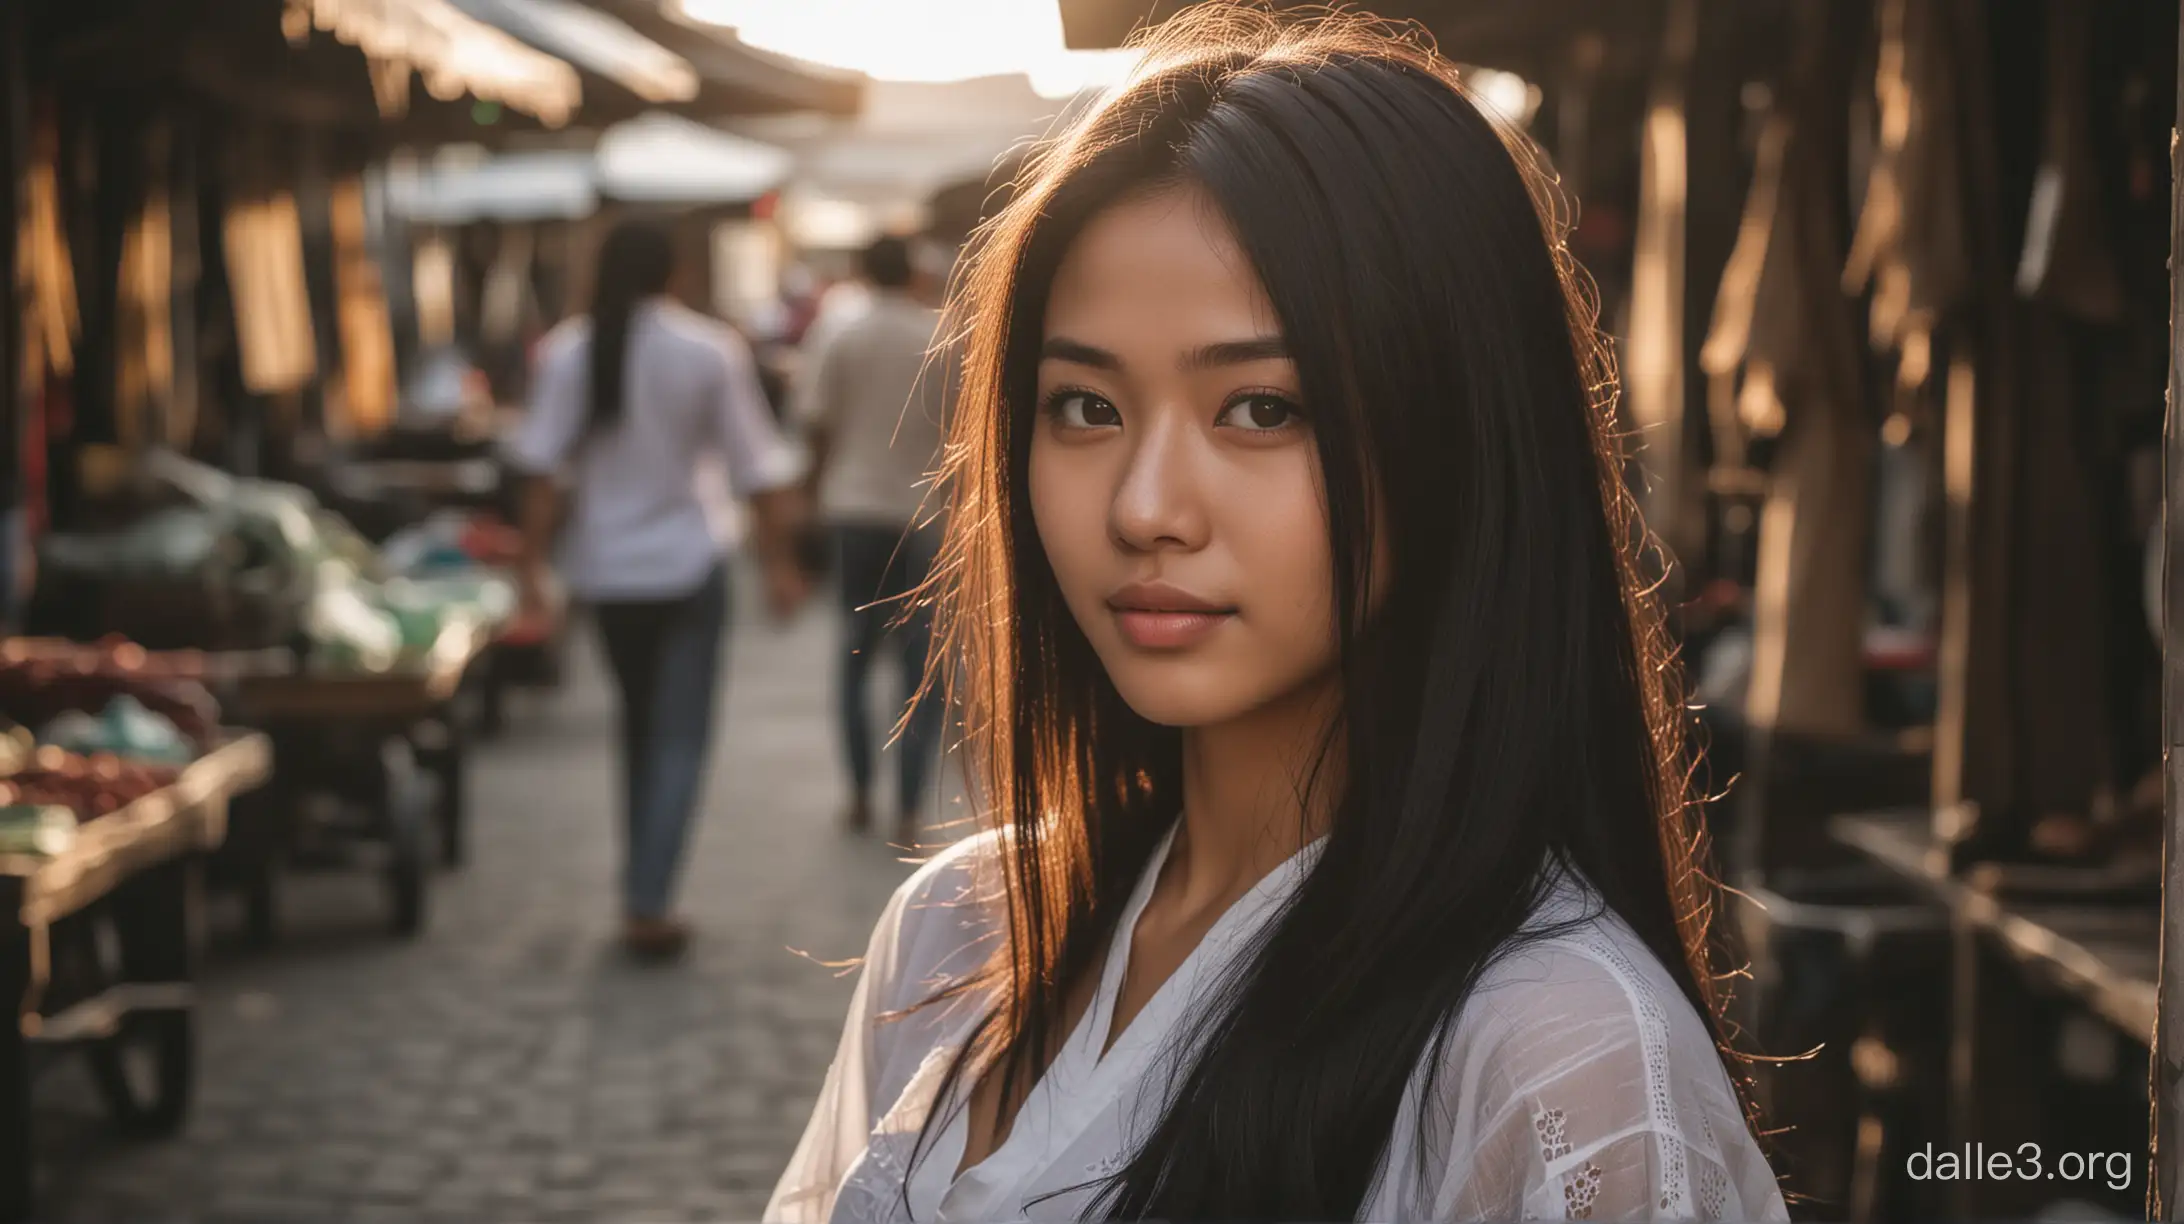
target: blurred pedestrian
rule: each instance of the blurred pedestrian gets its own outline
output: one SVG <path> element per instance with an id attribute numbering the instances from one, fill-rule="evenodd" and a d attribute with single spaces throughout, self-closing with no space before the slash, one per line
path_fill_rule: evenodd
<path id="1" fill-rule="evenodd" d="M 670 955 L 684 948 L 689 928 L 672 912 L 673 891 L 708 755 L 722 644 L 731 605 L 728 561 L 740 532 L 720 480 L 723 460 L 734 492 L 751 503 L 768 602 L 782 616 L 803 600 L 805 580 L 787 548 L 802 475 L 801 458 L 771 420 L 747 344 L 727 326 L 675 303 L 668 292 L 678 272 L 669 231 L 646 220 L 629 220 L 610 231 L 599 254 L 591 313 L 558 326 L 541 344 L 529 412 L 506 445 L 512 465 L 530 474 L 522 511 L 525 545 L 521 589 L 528 619 L 547 613 L 548 545 L 559 529 L 558 566 L 569 596 L 592 606 L 619 699 L 625 833 L 624 942 L 635 954 Z"/>
<path id="2" fill-rule="evenodd" d="M 859 310 L 833 327 L 807 356 L 794 414 L 808 432 L 812 482 L 820 515 L 831 531 L 843 626 L 836 692 L 841 741 L 853 792 L 845 821 L 854 830 L 869 828 L 876 755 L 866 690 L 874 654 L 886 638 L 894 638 L 905 700 L 913 699 L 924 673 L 931 634 L 931 616 L 910 597 L 925 583 L 939 544 L 939 524 L 918 522 L 927 477 L 938 458 L 950 374 L 946 361 L 928 361 L 936 342 L 944 272 L 917 267 L 909 241 L 888 235 L 872 243 L 861 259 L 871 297 Z M 897 831 L 900 840 L 914 840 L 943 722 L 938 700 L 915 701 L 901 725 Z"/>

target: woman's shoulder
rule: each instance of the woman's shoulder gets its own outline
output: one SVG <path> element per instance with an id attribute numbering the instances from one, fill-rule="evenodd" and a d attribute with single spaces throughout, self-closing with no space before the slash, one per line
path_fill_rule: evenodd
<path id="1" fill-rule="evenodd" d="M 1483 971 L 1458 1023 L 1461 1036 L 1503 1047 L 1536 1048 L 1569 1045 L 1593 1048 L 1601 1038 L 1624 1037 L 1629 1041 L 1612 1043 L 1632 1057 L 1666 1058 L 1668 1046 L 1707 1051 L 1706 1068 L 1716 1069 L 1713 1031 L 1657 954 L 1579 877 L 1567 873 L 1556 876 L 1521 939 L 1514 942 Z"/>
<path id="2" fill-rule="evenodd" d="M 999 861 L 1005 834 L 989 829 L 960 839 L 929 858 L 896 888 L 883 912 L 872 942 L 876 952 L 885 948 L 887 963 L 878 967 L 886 976 L 887 1007 L 900 1007 L 923 997 L 941 981 L 974 970 L 996 937 L 1006 937 L 999 902 Z"/>
<path id="3" fill-rule="evenodd" d="M 1654 951 L 1579 878 L 1557 880 L 1526 930 L 1491 963 L 1422 1064 L 1414 1088 L 1432 1093 L 1418 1114 L 1422 1148 L 1446 1154 L 1424 1167 L 1438 1202 L 1458 1202 L 1460 1215 L 1510 1216 L 1600 1197 L 1604 1214 L 1653 1216 L 1654 1212 L 1710 1218 L 1782 1218 L 1779 1195 L 1721 1056 L 1713 1028 Z"/>
<path id="4" fill-rule="evenodd" d="M 998 884 L 997 869 L 1007 833 L 999 829 L 985 829 L 957 839 L 921 864 L 895 891 L 905 910 L 905 923 L 912 921 L 911 914 L 954 911 L 977 907 L 990 890 Z"/>

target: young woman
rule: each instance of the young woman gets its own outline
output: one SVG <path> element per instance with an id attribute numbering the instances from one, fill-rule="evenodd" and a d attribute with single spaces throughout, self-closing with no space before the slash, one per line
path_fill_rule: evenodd
<path id="1" fill-rule="evenodd" d="M 1632 554 L 1641 537 L 1617 476 L 1599 347 L 1532 152 L 1485 117 L 1431 52 L 1351 18 L 1292 25 L 1251 11 L 1209 5 L 1163 27 L 1136 78 L 1052 144 L 980 239 L 958 303 L 970 353 L 945 469 L 952 511 L 941 568 L 944 656 L 965 663 L 968 748 L 995 825 L 923 866 L 883 911 L 817 1111 L 766 1213 L 771 1220 L 1786 1218 L 1718 1041 L 1706 928 L 1711 903 L 1685 796 L 1674 672 Z"/>
<path id="2" fill-rule="evenodd" d="M 601 243 L 591 311 L 556 328 L 542 342 L 529 412 L 505 448 L 513 466 L 530 474 L 522 514 L 526 549 L 521 588 L 527 615 L 542 614 L 549 546 L 562 519 L 559 566 L 571 596 L 592 606 L 619 696 L 625 837 L 623 941 L 635 954 L 664 957 L 683 950 L 689 929 L 673 912 L 672 896 L 710 745 L 720 652 L 730 605 L 727 557 L 738 542 L 717 476 L 724 461 L 734 490 L 754 506 L 767 597 L 778 614 L 802 600 L 804 582 L 787 548 L 803 461 L 772 420 L 746 344 L 727 326 L 676 304 L 668 294 L 677 272 L 672 235 L 656 223 L 633 218 L 617 225 Z M 558 477 L 566 469 L 575 496 L 565 516 Z"/>

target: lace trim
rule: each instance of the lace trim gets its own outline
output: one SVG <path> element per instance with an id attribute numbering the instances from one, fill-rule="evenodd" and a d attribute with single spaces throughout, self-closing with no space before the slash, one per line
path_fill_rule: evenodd
<path id="1" fill-rule="evenodd" d="M 1590 1217 L 1599 1189 L 1603 1173 L 1597 1165 L 1588 1162 L 1566 1176 L 1563 1185 L 1563 1195 L 1567 1219 L 1585 1219 Z"/>
<path id="2" fill-rule="evenodd" d="M 909 1224 L 904 1201 L 909 1155 L 917 1134 L 913 1132 L 875 1133 L 869 1137 L 864 1151 L 845 1176 L 837 1196 L 832 1218 L 872 1224 Z"/>
<path id="3" fill-rule="evenodd" d="M 1546 1109 L 1535 1114 L 1533 1120 L 1535 1131 L 1540 1140 L 1543 1163 L 1549 1164 L 1570 1154 L 1572 1147 L 1566 1140 L 1566 1113 L 1560 1109 Z"/>
<path id="4" fill-rule="evenodd" d="M 1633 1002 L 1637 1013 L 1646 1083 L 1647 1109 L 1656 1135 L 1667 1139 L 1681 1135 L 1670 1086 L 1668 1050 L 1669 1016 L 1639 970 L 1614 942 L 1590 927 L 1569 936 L 1572 943 L 1596 959 L 1613 975 Z M 1658 1209 L 1688 1215 L 1691 1210 L 1691 1188 L 1684 1144 L 1677 1139 L 1660 1143 L 1661 1179 Z"/>

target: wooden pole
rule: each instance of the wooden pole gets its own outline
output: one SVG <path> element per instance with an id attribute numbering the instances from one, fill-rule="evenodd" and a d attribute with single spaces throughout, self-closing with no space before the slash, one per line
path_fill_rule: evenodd
<path id="1" fill-rule="evenodd" d="M 2184 922 L 2184 431 L 2178 418 L 2180 397 L 2184 397 L 2184 349 L 2179 349 L 2179 326 L 2184 323 L 2184 276 L 2179 275 L 2184 249 L 2184 150 L 2173 126 L 2170 153 L 2172 179 L 2171 318 L 2171 361 L 2164 434 L 2163 521 L 2163 762 L 2165 821 L 2158 1007 L 2152 1059 L 2152 1166 L 2149 1181 L 2149 1217 L 2166 1221 L 2184 1219 L 2184 1060 Z M 2184 72 L 2179 72 L 2178 125 L 2184 127 Z M 2179 23 L 2179 62 L 2184 65 L 2184 20 Z"/>

